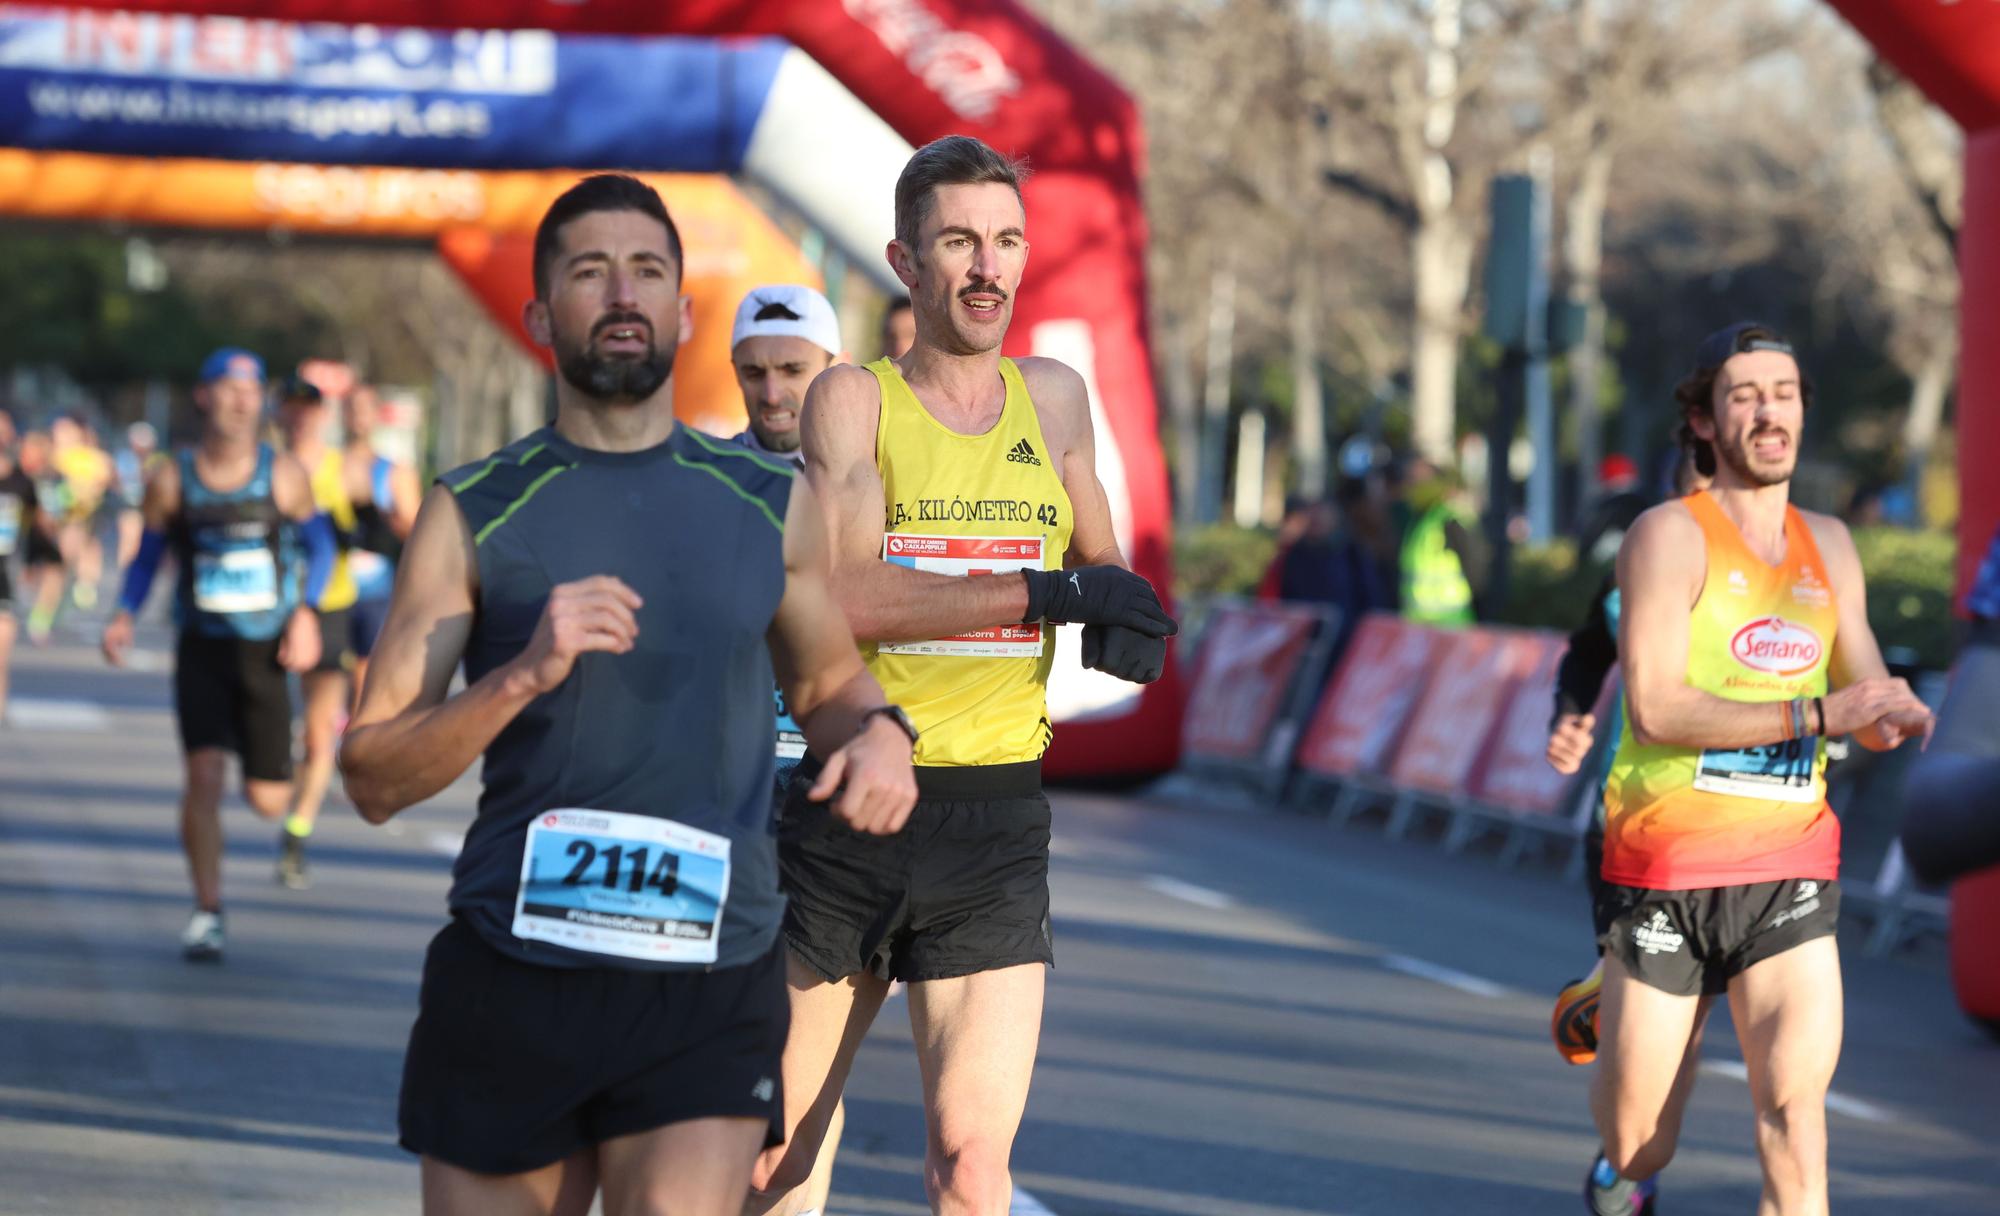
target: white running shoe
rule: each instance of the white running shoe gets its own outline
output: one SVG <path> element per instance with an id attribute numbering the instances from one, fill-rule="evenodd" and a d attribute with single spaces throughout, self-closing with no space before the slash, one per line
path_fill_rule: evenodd
<path id="1" fill-rule="evenodd" d="M 181 942 L 184 958 L 190 961 L 218 961 L 222 958 L 225 938 L 222 913 L 197 909 L 192 915 L 181 936 Z"/>

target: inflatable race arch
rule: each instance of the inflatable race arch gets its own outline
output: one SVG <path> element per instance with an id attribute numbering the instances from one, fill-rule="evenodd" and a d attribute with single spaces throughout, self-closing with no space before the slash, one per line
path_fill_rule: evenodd
<path id="1" fill-rule="evenodd" d="M 1119 87 L 1012 0 L 438 0 L 417 10 L 397 0 L 88 0 L 66 8 L 0 6 L 0 146 L 71 153 L 439 170 L 620 170 L 731 173 L 782 198 L 858 266 L 893 286 L 882 253 L 892 234 L 893 181 L 914 146 L 946 134 L 967 133 L 1028 161 L 1029 271 L 1016 296 L 1007 353 L 1052 355 L 1074 366 L 1089 384 L 1104 480 L 1121 542 L 1135 567 L 1162 587 L 1170 583 L 1170 507 L 1152 383 L 1145 274 L 1146 225 L 1139 189 L 1143 152 L 1136 108 Z M 1176 674 L 1142 692 L 1068 661 L 1059 664 L 1050 706 L 1059 724 L 1050 775 L 1160 771 L 1178 751 L 1179 693 Z M 1062 630 L 1061 644 L 1074 651 L 1077 631 Z M 429 30 L 404 26 L 418 10 Z"/>

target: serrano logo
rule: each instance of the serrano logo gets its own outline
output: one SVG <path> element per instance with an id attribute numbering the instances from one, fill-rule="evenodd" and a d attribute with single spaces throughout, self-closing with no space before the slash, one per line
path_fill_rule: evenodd
<path id="1" fill-rule="evenodd" d="M 1817 635 L 1805 626 L 1774 616 L 1751 621 L 1740 628 L 1730 640 L 1731 654 L 1743 665 L 1757 671 L 1782 676 L 1795 676 L 1809 671 L 1819 663 L 1823 653 L 1823 644 Z"/>

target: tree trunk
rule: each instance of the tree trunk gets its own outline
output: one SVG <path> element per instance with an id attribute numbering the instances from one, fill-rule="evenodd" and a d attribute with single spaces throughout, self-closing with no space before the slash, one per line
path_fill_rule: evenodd
<path id="1" fill-rule="evenodd" d="M 1605 325 L 1601 295 L 1603 229 L 1613 156 L 1598 130 L 1586 152 L 1566 207 L 1563 251 L 1567 298 L 1582 311 L 1583 330 L 1575 347 L 1567 353 L 1570 378 L 1570 412 L 1574 420 L 1578 464 L 1574 499 L 1579 511 L 1595 492 L 1596 473 L 1603 451 L 1599 395 Z"/>
<path id="2" fill-rule="evenodd" d="M 1903 438 L 1906 456 L 1906 481 L 1915 503 L 1918 525 L 1924 525 L 1922 481 L 1941 426 L 1945 405 L 1953 383 L 1958 351 L 1956 341 L 1940 343 L 1932 349 L 1914 379 Z"/>
<path id="3" fill-rule="evenodd" d="M 1292 407 L 1292 448 L 1298 493 L 1310 497 L 1323 497 L 1327 491 L 1327 457 L 1323 391 L 1319 371 L 1318 314 L 1318 270 L 1309 259 L 1300 257 L 1295 264 L 1293 292 L 1289 313 L 1292 377 L 1294 392 Z"/>
<path id="4" fill-rule="evenodd" d="M 1468 292 L 1472 241 L 1455 215 L 1448 212 L 1420 220 L 1412 239 L 1414 294 L 1411 391 L 1412 443 L 1419 453 L 1443 467 L 1452 463 L 1455 437 L 1455 378 L 1459 339 L 1459 322 Z"/>
<path id="5" fill-rule="evenodd" d="M 1455 378 L 1460 319 L 1467 294 L 1472 241 L 1453 212 L 1454 181 L 1451 165 L 1444 153 L 1455 126 L 1462 11 L 1460 0 L 1436 0 L 1431 9 L 1425 60 L 1423 154 L 1412 181 L 1417 216 L 1411 238 L 1414 309 L 1412 340 L 1412 441 L 1418 452 L 1442 466 L 1451 464 L 1455 438 Z"/>
<path id="6" fill-rule="evenodd" d="M 1184 320 L 1161 330 L 1169 339 L 1164 356 L 1164 380 L 1173 439 L 1173 466 L 1177 521 L 1184 526 L 1193 524 L 1199 516 L 1202 455 L 1200 416 L 1195 379 L 1194 346 L 1189 331 L 1194 328 Z"/>
<path id="7" fill-rule="evenodd" d="M 1226 466 L 1235 312 L 1235 278 L 1233 266 L 1227 259 L 1215 269 L 1211 281 L 1208 335 L 1203 403 L 1201 522 L 1211 523 L 1221 519 Z"/>
<path id="8" fill-rule="evenodd" d="M 1262 522 L 1264 503 L 1264 485 L 1266 466 L 1266 419 L 1260 408 L 1245 409 L 1239 420 L 1233 492 L 1233 520 L 1239 528 L 1252 528 Z"/>

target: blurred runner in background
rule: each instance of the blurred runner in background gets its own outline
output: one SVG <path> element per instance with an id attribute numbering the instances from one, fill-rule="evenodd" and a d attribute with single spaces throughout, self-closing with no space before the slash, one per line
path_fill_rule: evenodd
<path id="1" fill-rule="evenodd" d="M 38 535 L 44 545 L 54 545 L 39 507 L 36 483 L 20 466 L 17 438 L 11 416 L 0 410 L 0 726 L 5 724 L 9 668 L 18 628 L 14 575 L 15 557 Z"/>
<path id="2" fill-rule="evenodd" d="M 117 565 L 121 569 L 128 565 L 136 553 L 143 526 L 142 505 L 145 482 L 156 464 L 164 458 L 158 450 L 158 433 L 150 423 L 140 421 L 131 424 L 125 431 L 125 443 L 114 457 L 117 521 Z"/>
<path id="3" fill-rule="evenodd" d="M 35 483 L 38 527 L 28 530 L 23 544 L 24 584 L 29 610 L 26 630 L 30 642 L 40 646 L 48 641 L 61 605 L 68 571 L 58 538 L 63 518 L 69 509 L 66 483 L 52 462 L 52 442 L 45 432 L 29 431 L 22 436 L 18 449 L 18 467 Z"/>
<path id="4" fill-rule="evenodd" d="M 103 573 L 103 546 L 99 531 L 99 514 L 114 481 L 113 462 L 98 444 L 94 433 L 76 416 L 60 416 L 51 425 L 52 463 L 64 482 L 66 491 L 59 541 L 72 579 L 71 600 L 77 608 L 87 612 L 95 608 Z"/>
<path id="5" fill-rule="evenodd" d="M 203 361 L 194 395 L 203 429 L 198 443 L 159 465 L 148 480 L 142 507 L 145 529 L 101 645 L 109 662 L 121 665 L 133 643 L 135 614 L 145 602 L 160 561 L 171 546 L 177 563 L 174 699 L 186 764 L 180 829 L 193 880 L 195 907 L 180 942 L 189 961 L 219 961 L 225 946 L 221 877 L 222 833 L 219 813 L 229 752 L 241 757 L 244 798 L 258 814 L 273 821 L 283 814 L 292 796 L 291 706 L 286 672 L 310 670 L 320 659 L 319 624 L 309 604 L 318 599 L 333 569 L 336 540 L 314 506 L 309 478 L 293 458 L 261 442 L 265 372 L 258 356 L 237 348 L 222 348 Z"/>
<path id="6" fill-rule="evenodd" d="M 422 499 L 422 487 L 415 469 L 378 450 L 374 439 L 381 420 L 381 394 L 370 384 L 355 384 L 343 402 L 345 481 L 356 524 L 346 558 L 357 598 L 350 611 L 351 632 L 347 641 L 354 657 L 352 671 L 355 700 L 359 698 L 369 659 L 387 616 L 396 565 L 413 528 Z"/>
<path id="7" fill-rule="evenodd" d="M 332 415 L 319 386 L 296 374 L 282 382 L 279 392 L 279 423 L 288 454 L 308 473 L 315 507 L 336 539 L 336 553 L 331 573 L 320 596 L 310 604 L 319 617 L 321 642 L 319 661 L 300 675 L 303 709 L 301 767 L 293 783 L 291 802 L 281 827 L 277 879 L 285 887 L 299 891 L 311 886 L 305 851 L 332 778 L 337 731 L 349 703 L 350 673 L 354 660 L 350 614 L 358 596 L 347 558 L 357 530 L 356 512 L 347 496 L 345 455 L 326 441 Z"/>
<path id="8" fill-rule="evenodd" d="M 916 342 L 916 327 L 913 306 L 908 296 L 894 296 L 888 301 L 882 316 L 880 338 L 881 356 L 896 359 L 903 357 Z"/>

